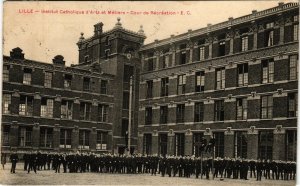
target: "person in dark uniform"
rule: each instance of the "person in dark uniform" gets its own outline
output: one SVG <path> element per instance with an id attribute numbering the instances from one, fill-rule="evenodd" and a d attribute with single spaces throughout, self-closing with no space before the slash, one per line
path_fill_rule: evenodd
<path id="1" fill-rule="evenodd" d="M 6 154 L 5 153 L 1 153 L 1 164 L 3 169 L 3 171 L 6 163 Z"/>
<path id="2" fill-rule="evenodd" d="M 250 178 L 252 178 L 252 173 L 255 179 L 256 178 L 255 167 L 256 162 L 252 159 L 251 159 L 249 163 L 250 171 Z"/>
<path id="3" fill-rule="evenodd" d="M 11 173 L 15 173 L 16 165 L 19 159 L 17 153 L 14 151 L 10 156 L 10 160 L 12 164 L 11 169 L 10 173 L 11 171 Z"/>
<path id="4" fill-rule="evenodd" d="M 24 153 L 23 157 L 24 163 L 24 171 L 27 171 L 29 162 L 29 157 L 31 156 L 27 153 Z"/>
<path id="5" fill-rule="evenodd" d="M 270 175 L 271 165 L 269 158 L 265 163 L 265 175 L 266 179 L 270 179 Z"/>
<path id="6" fill-rule="evenodd" d="M 33 169 L 35 173 L 37 173 L 36 170 L 37 166 L 36 168 L 38 159 L 37 156 L 37 154 L 33 152 L 31 152 L 29 158 L 29 167 L 27 172 L 30 173 L 31 170 Z"/>
<path id="7" fill-rule="evenodd" d="M 206 149 L 206 152 L 211 153 L 212 150 L 215 144 L 215 139 L 212 135 L 211 139 L 210 139 Z"/>
<path id="8" fill-rule="evenodd" d="M 277 162 L 274 160 L 272 161 L 270 167 L 271 165 L 272 174 L 272 178 L 273 180 L 277 178 L 278 173 L 278 169 Z"/>
<path id="9" fill-rule="evenodd" d="M 166 164 L 167 158 L 165 157 L 161 157 L 161 161 L 159 167 L 161 174 L 162 177 L 164 177 L 166 172 Z"/>
<path id="10" fill-rule="evenodd" d="M 261 181 L 262 174 L 263 168 L 263 163 L 259 158 L 258 161 L 256 163 L 256 169 L 257 179 L 255 180 L 260 181 Z"/>

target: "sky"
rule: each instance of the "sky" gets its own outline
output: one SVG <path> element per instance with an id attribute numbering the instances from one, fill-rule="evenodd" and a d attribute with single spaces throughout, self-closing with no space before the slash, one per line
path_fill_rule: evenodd
<path id="1" fill-rule="evenodd" d="M 218 1 L 182 2 L 178 1 L 174 2 L 161 2 L 157 1 L 151 2 L 134 2 L 130 1 L 126 2 L 122 1 L 118 2 L 96 2 L 92 1 L 88 2 L 69 2 L 25 1 L 27 2 L 4 1 L 3 22 L 3 51 L 4 55 L 9 55 L 10 50 L 16 47 L 20 47 L 25 54 L 25 58 L 50 63 L 52 63 L 53 56 L 60 55 L 64 56 L 67 65 L 78 63 L 78 48 L 76 44 L 82 31 L 85 38 L 92 36 L 93 32 L 93 25 L 99 22 L 104 22 L 103 31 L 112 29 L 120 16 L 122 25 L 125 28 L 137 32 L 142 24 L 147 38 L 145 44 L 153 42 L 156 39 L 164 39 L 169 37 L 173 34 L 176 35 L 187 32 L 189 28 L 193 30 L 206 27 L 208 23 L 214 24 L 227 21 L 229 17 L 237 18 L 244 15 L 251 14 L 252 10 L 260 11 L 266 9 L 277 6 L 279 1 Z M 173 15 L 159 15 L 143 14 L 152 11 L 170 11 L 179 12 L 179 14 Z M 124 15 L 108 14 L 108 10 L 129 13 Z M 73 11 L 84 12 L 84 14 L 67 14 L 66 11 Z M 53 11 L 55 13 L 42 13 L 43 10 Z M 96 11 L 105 11 L 106 14 L 96 14 Z M 291 1 L 280 1 L 286 3 Z M 185 15 L 180 15 L 182 11 Z"/>

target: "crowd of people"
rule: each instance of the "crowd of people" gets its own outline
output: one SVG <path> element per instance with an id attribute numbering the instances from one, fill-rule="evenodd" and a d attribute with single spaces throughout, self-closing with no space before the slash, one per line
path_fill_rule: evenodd
<path id="1" fill-rule="evenodd" d="M 280 180 L 294 180 L 296 175 L 296 162 L 277 160 L 279 161 L 261 160 L 249 160 L 238 158 L 220 158 L 218 157 L 213 160 L 212 158 L 204 158 L 192 156 L 174 156 L 140 155 L 142 154 L 128 155 L 97 154 L 91 153 L 47 153 L 34 152 L 23 155 L 24 167 L 24 171 L 28 172 L 33 171 L 35 172 L 45 170 L 52 170 L 56 173 L 64 172 L 63 173 L 93 172 L 119 174 L 148 174 L 155 175 L 160 174 L 163 178 L 164 176 L 173 177 L 177 176 L 182 177 L 191 177 L 207 179 L 213 178 L 227 178 L 248 180 L 248 178 L 256 178 L 257 181 L 261 181 L 262 177 L 266 179 Z M 19 160 L 17 153 L 13 153 L 9 156 L 12 163 L 11 173 L 15 173 L 16 164 Z"/>

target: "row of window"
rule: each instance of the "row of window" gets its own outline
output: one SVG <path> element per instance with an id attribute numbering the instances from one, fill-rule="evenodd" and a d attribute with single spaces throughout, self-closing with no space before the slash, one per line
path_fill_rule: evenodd
<path id="1" fill-rule="evenodd" d="M 263 40 L 258 40 L 258 42 L 263 42 L 263 47 L 269 47 L 275 45 L 275 37 L 279 37 L 279 34 L 276 32 L 275 34 L 274 23 L 274 22 L 266 23 L 264 33 Z M 234 48 L 239 48 L 239 52 L 249 51 L 250 39 L 247 33 L 249 32 L 249 28 L 246 28 L 239 31 L 241 38 L 236 42 L 232 45 L 240 45 Z M 226 34 L 222 34 L 217 37 L 218 41 L 217 48 L 213 48 L 217 53 L 215 57 L 223 56 L 227 55 L 229 50 L 230 44 L 225 42 Z M 198 41 L 199 50 L 198 48 L 199 53 L 197 57 L 200 61 L 208 58 L 206 50 L 210 49 L 204 45 L 206 40 L 202 39 Z M 187 50 L 186 52 L 187 44 L 182 44 L 178 47 L 180 48 L 179 59 L 179 65 L 186 64 L 188 59 Z M 298 33 L 299 29 L 298 20 L 298 15 L 293 17 L 294 21 L 292 25 L 292 29 L 291 33 L 292 41 L 298 41 Z M 155 59 L 153 51 L 147 55 L 149 58 L 147 62 L 147 71 L 153 71 L 154 69 Z M 167 68 L 169 65 L 169 54 L 168 50 L 165 50 L 163 56 L 161 60 L 161 68 Z M 250 42 L 253 42 L 253 38 L 252 37 Z M 251 43 L 252 47 L 253 44 Z M 257 38 L 260 39 L 262 38 Z"/>
<path id="2" fill-rule="evenodd" d="M 273 95 L 268 95 L 266 96 L 261 96 L 260 113 L 261 111 L 261 119 L 269 119 L 273 118 Z M 247 98 L 238 98 L 236 101 L 236 120 L 247 120 L 248 110 L 248 103 Z M 297 117 L 297 93 L 288 93 L 288 103 L 287 117 Z M 224 100 L 219 100 L 214 102 L 214 121 L 224 121 Z M 203 102 L 196 102 L 194 105 L 194 122 L 203 122 L 205 113 L 204 108 L 205 106 Z M 185 104 L 177 104 L 176 109 L 176 123 L 185 123 Z M 167 124 L 169 115 L 168 114 L 168 106 L 160 106 L 160 124 Z M 153 111 L 152 107 L 145 107 L 145 125 L 151 125 L 153 118 Z"/>
<path id="3" fill-rule="evenodd" d="M 32 85 L 32 69 L 26 68 L 24 68 L 23 73 L 23 81 L 22 81 L 24 85 Z M 53 73 L 51 72 L 44 72 L 44 86 L 45 88 L 49 88 L 53 87 Z M 73 82 L 75 84 L 78 83 L 73 80 L 73 76 L 69 74 L 65 74 L 64 77 L 64 88 L 67 89 L 71 89 L 71 86 Z M 84 77 L 83 80 L 83 85 L 82 90 L 85 91 L 91 91 L 92 85 L 91 78 L 88 77 Z M 101 80 L 100 85 L 100 94 L 107 94 L 107 90 L 108 82 L 107 80 Z M 3 81 L 5 82 L 9 82 L 9 65 L 4 65 L 3 72 Z"/>
<path id="4" fill-rule="evenodd" d="M 33 109 L 34 105 L 33 102 L 34 98 L 33 96 L 29 96 L 21 95 L 20 97 L 19 108 L 19 115 L 24 116 L 33 116 Z M 54 99 L 50 98 L 42 97 L 41 99 L 40 112 L 40 116 L 43 117 L 49 118 L 53 118 L 54 106 Z M 61 102 L 60 113 L 60 118 L 65 119 L 73 119 L 73 110 L 74 102 L 70 100 L 62 100 Z M 92 104 L 87 102 L 80 102 L 79 109 L 79 119 L 82 120 L 91 120 L 91 112 Z M 108 120 L 108 105 L 103 104 L 99 104 L 98 107 L 97 117 L 99 122 L 107 122 Z M 11 94 L 3 94 L 2 106 L 2 110 L 3 114 L 11 114 Z"/>
<path id="5" fill-rule="evenodd" d="M 31 147 L 33 142 L 32 135 L 32 127 L 19 127 L 18 134 L 18 143 L 19 147 Z M 40 136 L 39 147 L 46 148 L 53 148 L 53 129 L 51 128 L 41 127 L 40 130 Z M 72 139 L 74 141 L 72 134 L 72 129 L 61 129 L 60 132 L 60 143 L 59 147 L 62 148 L 71 148 L 72 143 Z M 89 149 L 90 143 L 90 131 L 86 130 L 79 130 L 79 144 L 78 149 Z M 96 150 L 106 150 L 107 148 L 108 134 L 107 132 L 97 131 L 96 144 Z M 8 126 L 4 126 L 3 133 L 3 137 L 2 142 L 3 146 L 9 146 L 9 135 L 10 127 Z"/>
<path id="6" fill-rule="evenodd" d="M 274 81 L 274 58 L 269 58 L 271 59 L 262 60 L 261 64 L 262 78 L 261 80 L 262 84 L 273 83 Z M 237 64 L 237 87 L 248 86 L 248 62 L 243 64 Z M 225 67 L 215 68 L 215 89 L 218 90 L 225 89 Z M 289 58 L 289 80 L 296 80 L 298 76 L 298 55 L 290 55 Z M 195 87 L 194 92 L 203 92 L 205 89 L 205 71 L 198 71 L 195 75 Z M 186 93 L 186 89 L 187 79 L 185 74 L 177 76 L 177 93 L 178 95 Z M 161 97 L 168 96 L 169 92 L 169 78 L 167 77 L 161 79 L 161 83 L 160 94 Z M 153 98 L 153 80 L 147 80 L 146 83 L 146 98 Z"/>
<path id="7" fill-rule="evenodd" d="M 266 131 L 260 131 L 258 138 L 258 158 L 265 159 L 273 159 L 273 151 L 274 135 L 272 130 L 268 130 Z M 247 148 L 248 138 L 247 131 L 234 131 L 234 151 L 232 157 L 239 158 L 247 158 Z M 293 161 L 296 159 L 296 154 L 297 130 L 287 130 L 285 137 L 285 148 L 285 152 L 286 160 Z M 215 147 L 213 148 L 213 152 L 215 155 L 215 157 L 220 157 L 224 158 L 224 150 L 227 145 L 233 145 L 231 144 L 224 144 L 224 132 L 214 132 L 213 135 L 215 139 Z M 177 156 L 184 156 L 185 154 L 185 137 L 184 133 L 175 133 L 174 152 L 170 152 Z M 166 133 L 160 133 L 158 136 L 158 154 L 164 156 L 168 154 L 168 134 Z M 192 153 L 197 157 L 201 156 L 201 142 L 203 136 L 204 138 L 204 133 L 193 133 Z M 144 134 L 143 141 L 143 154 L 152 154 L 152 138 L 152 134 Z"/>

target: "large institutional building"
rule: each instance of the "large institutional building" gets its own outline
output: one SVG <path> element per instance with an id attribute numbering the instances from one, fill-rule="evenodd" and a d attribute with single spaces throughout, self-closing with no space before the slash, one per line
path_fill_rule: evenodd
<path id="1" fill-rule="evenodd" d="M 103 23 L 94 24 L 94 36 L 85 39 L 83 32 L 77 44 L 79 49 L 79 63 L 66 67 L 63 55 L 54 56 L 52 64 L 25 59 L 21 48 L 14 48 L 8 56 L 3 57 L 2 151 L 7 152 L 16 149 L 20 152 L 35 150 L 46 151 L 81 151 L 123 153 L 129 141 L 131 151 L 147 154 L 174 155 L 200 155 L 199 149 L 202 137 L 209 139 L 215 137 L 214 157 L 239 157 L 251 159 L 263 158 L 267 159 L 296 160 L 298 69 L 298 49 L 299 7 L 298 3 L 280 3 L 276 7 L 237 18 L 230 18 L 224 22 L 196 30 L 189 30 L 185 33 L 148 44 L 143 44 L 146 37 L 142 28 L 137 32 L 130 31 L 122 27 L 120 18 L 113 29 L 103 32 Z"/>

